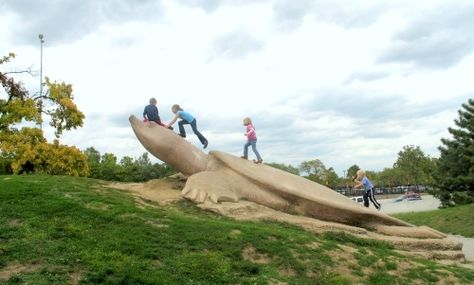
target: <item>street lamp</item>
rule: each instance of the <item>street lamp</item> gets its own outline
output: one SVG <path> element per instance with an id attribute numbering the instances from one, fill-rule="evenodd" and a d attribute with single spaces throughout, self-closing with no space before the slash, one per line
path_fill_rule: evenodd
<path id="1" fill-rule="evenodd" d="M 42 75 L 43 49 L 43 45 L 44 41 L 43 38 L 43 34 L 39 34 L 40 44 L 41 49 L 40 50 L 40 96 L 39 103 L 40 123 L 40 129 L 42 129 L 42 107 L 42 94 L 43 88 Z"/>

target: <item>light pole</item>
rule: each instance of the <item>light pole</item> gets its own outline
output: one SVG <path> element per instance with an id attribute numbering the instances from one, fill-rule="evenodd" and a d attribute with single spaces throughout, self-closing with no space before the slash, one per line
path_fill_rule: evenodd
<path id="1" fill-rule="evenodd" d="M 43 49 L 43 44 L 44 42 L 43 38 L 43 34 L 39 34 L 40 44 L 40 96 L 39 103 L 40 123 L 40 129 L 42 129 L 42 94 L 43 88 L 42 75 Z"/>

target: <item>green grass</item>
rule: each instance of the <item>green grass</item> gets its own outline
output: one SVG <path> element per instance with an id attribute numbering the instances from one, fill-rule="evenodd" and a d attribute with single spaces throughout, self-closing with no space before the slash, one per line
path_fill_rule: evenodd
<path id="1" fill-rule="evenodd" d="M 448 266 L 426 261 L 416 261 L 416 271 L 398 271 L 398 262 L 407 262 L 406 257 L 392 251 L 391 247 L 385 243 L 357 238 L 348 234 L 334 233 L 315 235 L 292 225 L 275 223 L 240 222 L 200 210 L 192 203 L 184 201 L 168 206 L 151 205 L 143 208 L 137 207 L 133 197 L 124 192 L 107 188 L 99 181 L 82 178 L 34 175 L 30 176 L 0 176 L 0 284 L 279 284 L 336 284 L 340 285 L 357 283 L 372 284 L 418 284 L 443 278 L 439 272 L 446 272 L 459 284 L 472 284 L 474 280 L 474 271 L 454 266 Z M 342 251 L 340 244 L 357 249 L 352 253 Z M 9 274 L 15 266 L 21 269 Z"/>
<path id="2" fill-rule="evenodd" d="M 430 211 L 398 214 L 392 215 L 398 218 L 416 225 L 425 225 L 445 233 L 457 234 L 466 237 L 474 237 L 474 204 L 468 204 L 470 205 L 465 205 L 448 208 L 446 208 Z"/>

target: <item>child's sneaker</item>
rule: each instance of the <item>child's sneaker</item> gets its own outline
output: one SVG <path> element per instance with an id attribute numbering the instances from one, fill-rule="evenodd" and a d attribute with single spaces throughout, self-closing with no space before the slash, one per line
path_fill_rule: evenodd
<path id="1" fill-rule="evenodd" d="M 261 159 L 257 160 L 253 160 L 254 163 L 256 164 L 260 164 L 264 161 Z"/>
<path id="2" fill-rule="evenodd" d="M 241 156 L 241 159 L 243 159 L 247 160 L 248 158 L 245 156 Z"/>

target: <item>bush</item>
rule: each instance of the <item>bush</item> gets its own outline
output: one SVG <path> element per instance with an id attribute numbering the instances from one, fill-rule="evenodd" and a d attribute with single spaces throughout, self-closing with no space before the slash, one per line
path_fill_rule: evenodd
<path id="1" fill-rule="evenodd" d="M 471 192 L 454 192 L 452 196 L 452 200 L 458 205 L 464 205 L 469 204 L 474 202 L 474 198 Z"/>

